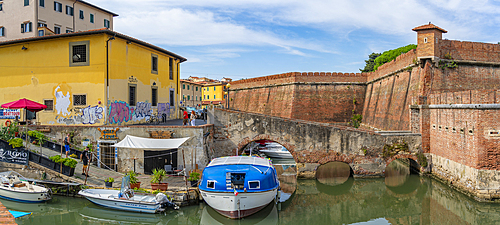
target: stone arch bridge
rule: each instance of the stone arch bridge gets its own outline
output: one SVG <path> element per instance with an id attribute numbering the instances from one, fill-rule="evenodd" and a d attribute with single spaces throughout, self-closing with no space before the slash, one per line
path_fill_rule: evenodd
<path id="1" fill-rule="evenodd" d="M 213 112 L 214 134 L 214 143 L 212 157 L 218 157 L 239 154 L 246 145 L 256 140 L 271 140 L 284 146 L 290 151 L 298 165 L 299 176 L 306 177 L 311 177 L 315 175 L 315 171 L 318 166 L 326 163 L 336 161 L 348 163 L 353 170 L 355 176 L 384 176 L 385 167 L 396 158 L 409 158 L 420 163 L 416 153 L 421 152 L 421 135 L 404 132 L 386 132 L 382 133 L 339 125 L 284 118 L 216 108 Z M 424 171 L 428 168 L 419 167 L 419 171 Z"/>

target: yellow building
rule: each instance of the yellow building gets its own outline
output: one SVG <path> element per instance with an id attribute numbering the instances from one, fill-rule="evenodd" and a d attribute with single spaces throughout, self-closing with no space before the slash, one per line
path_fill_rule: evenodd
<path id="1" fill-rule="evenodd" d="M 202 90 L 203 101 L 202 102 L 202 107 L 205 108 L 209 105 L 211 104 L 224 106 L 225 104 L 226 97 L 225 93 L 225 89 L 226 83 L 224 82 L 216 82 L 218 83 L 213 83 L 205 84 Z"/>
<path id="2" fill-rule="evenodd" d="M 152 115 L 164 115 L 168 119 L 179 119 L 178 104 L 180 97 L 180 81 L 179 77 L 180 65 L 186 59 L 164 49 L 107 29 L 101 29 L 81 32 L 29 38 L 0 42 L 0 103 L 5 103 L 22 98 L 26 98 L 48 105 L 47 110 L 39 112 L 36 120 L 42 124 L 88 124 L 93 125 L 130 124 L 144 122 Z"/>

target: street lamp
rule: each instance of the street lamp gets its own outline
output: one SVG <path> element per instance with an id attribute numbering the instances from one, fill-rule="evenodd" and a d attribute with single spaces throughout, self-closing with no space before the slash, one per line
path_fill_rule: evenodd
<path id="1" fill-rule="evenodd" d="M 229 102 L 229 89 L 231 86 L 229 82 L 227 85 L 226 83 L 226 88 L 227 92 L 226 90 L 226 95 L 227 109 L 229 109 L 229 105 L 230 107 Z"/>

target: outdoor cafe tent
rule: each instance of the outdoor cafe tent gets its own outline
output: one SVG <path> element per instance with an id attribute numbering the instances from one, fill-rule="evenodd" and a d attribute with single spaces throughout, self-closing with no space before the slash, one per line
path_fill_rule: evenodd
<path id="1" fill-rule="evenodd" d="M 116 144 L 112 145 L 113 147 L 126 148 L 136 149 L 151 150 L 165 150 L 176 149 L 191 137 L 186 138 L 164 139 L 155 139 L 138 137 L 127 135 L 124 139 Z"/>

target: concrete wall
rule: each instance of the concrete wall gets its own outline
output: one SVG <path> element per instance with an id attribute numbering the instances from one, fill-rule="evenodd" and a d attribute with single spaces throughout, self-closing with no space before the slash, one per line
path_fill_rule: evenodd
<path id="1" fill-rule="evenodd" d="M 193 137 L 179 147 L 177 161 L 179 165 L 183 165 L 184 159 L 187 171 L 192 170 L 197 164 L 200 169 L 204 168 L 212 158 L 210 153 L 214 151 L 211 144 L 205 145 L 205 143 L 210 143 L 212 139 L 212 134 L 213 126 L 209 125 L 192 127 L 172 126 L 109 126 L 93 127 L 71 126 L 41 126 L 39 127 L 50 128 L 51 132 L 46 135 L 55 140 L 61 141 L 66 134 L 70 132 L 74 132 L 74 141 L 80 144 L 82 140 L 87 139 L 94 143 L 101 140 L 101 133 L 98 129 L 114 129 L 119 128 L 117 135 L 118 136 L 117 143 L 127 135 L 150 138 L 149 132 L 158 131 L 169 131 L 173 132 L 172 138 Z M 144 151 L 136 149 L 118 149 L 118 172 L 125 172 L 133 169 L 133 158 L 138 158 L 136 161 L 136 172 L 144 173 Z M 30 128 L 36 128 L 35 125 Z M 208 136 L 203 136 L 208 133 Z"/>

